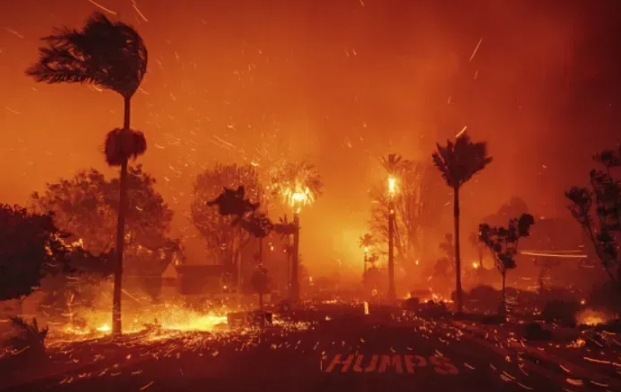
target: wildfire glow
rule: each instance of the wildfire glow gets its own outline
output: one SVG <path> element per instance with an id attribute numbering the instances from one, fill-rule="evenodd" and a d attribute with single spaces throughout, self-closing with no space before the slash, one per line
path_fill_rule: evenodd
<path id="1" fill-rule="evenodd" d="M 576 317 L 579 324 L 583 325 L 594 326 L 605 323 L 611 319 L 607 314 L 590 309 L 586 309 L 578 314 Z"/>
<path id="2" fill-rule="evenodd" d="M 395 177 L 393 176 L 389 176 L 388 179 L 388 192 L 390 196 L 396 195 L 395 194 L 397 190 L 397 181 Z"/>
<path id="3" fill-rule="evenodd" d="M 284 189 L 282 193 L 282 197 L 285 203 L 292 207 L 298 212 L 300 211 L 302 207 L 307 206 L 313 203 L 315 197 L 311 190 L 307 187 L 296 184 L 296 186 L 292 188 L 288 188 Z"/>
<path id="4" fill-rule="evenodd" d="M 215 331 L 221 326 L 226 326 L 228 309 L 221 309 L 220 312 L 208 311 L 203 312 L 187 308 L 182 304 L 167 303 L 163 304 L 140 306 L 123 310 L 123 333 L 135 333 L 143 331 L 149 327 L 169 331 Z M 111 317 L 111 311 L 104 306 L 93 309 L 75 309 L 70 321 L 59 328 L 52 328 L 52 337 L 61 340 L 74 340 L 79 337 L 106 335 L 112 332 L 110 321 Z"/>

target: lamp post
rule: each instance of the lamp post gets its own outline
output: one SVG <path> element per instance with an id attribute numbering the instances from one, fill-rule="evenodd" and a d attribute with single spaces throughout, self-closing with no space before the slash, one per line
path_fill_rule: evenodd
<path id="1" fill-rule="evenodd" d="M 392 301 L 396 299 L 396 293 L 394 275 L 394 238 L 395 220 L 394 197 L 396 190 L 396 178 L 391 175 L 388 178 L 388 194 L 389 198 L 388 209 L 388 266 L 388 299 Z"/>
<path id="2" fill-rule="evenodd" d="M 365 246 L 364 249 L 364 256 L 363 273 L 364 275 L 362 276 L 366 276 L 368 260 L 368 246 Z"/>
<path id="3" fill-rule="evenodd" d="M 293 254 L 291 260 L 291 302 L 298 302 L 300 297 L 299 272 L 299 236 L 300 232 L 299 219 L 299 215 L 301 208 L 307 201 L 307 197 L 305 193 L 301 192 L 294 192 L 291 198 L 291 204 L 294 210 L 293 219 L 293 223 L 296 228 L 293 237 Z"/>

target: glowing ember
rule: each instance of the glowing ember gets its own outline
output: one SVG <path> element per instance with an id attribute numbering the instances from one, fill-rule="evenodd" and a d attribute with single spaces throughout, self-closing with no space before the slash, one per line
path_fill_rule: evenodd
<path id="1" fill-rule="evenodd" d="M 183 304 L 166 303 L 155 305 L 144 305 L 133 308 L 129 306 L 123 313 L 123 333 L 135 333 L 147 330 L 188 331 L 213 331 L 226 325 L 228 309 L 220 309 L 220 312 L 208 311 L 203 312 L 186 308 Z M 111 312 L 105 305 L 94 309 L 75 309 L 70 322 L 59 328 L 51 328 L 51 339 L 56 338 L 60 340 L 73 340 L 109 334 L 111 330 Z"/>

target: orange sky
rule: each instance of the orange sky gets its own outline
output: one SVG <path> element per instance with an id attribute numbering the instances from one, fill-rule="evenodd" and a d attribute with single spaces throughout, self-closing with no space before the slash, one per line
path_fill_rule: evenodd
<path id="1" fill-rule="evenodd" d="M 396 0 L 263 0 L 166 1 L 162 0 L 98 0 L 100 4 L 139 29 L 148 46 L 151 58 L 142 91 L 134 98 L 132 125 L 146 133 L 150 149 L 139 161 L 159 179 L 159 188 L 176 212 L 175 232 L 184 234 L 195 258 L 200 247 L 187 217 L 192 183 L 197 173 L 217 161 L 239 161 L 240 150 L 251 156 L 255 144 L 280 140 L 290 159 L 306 158 L 316 163 L 325 180 L 324 194 L 311 210 L 303 213 L 302 254 L 310 266 L 335 266 L 334 257 L 348 263 L 358 256 L 356 238 L 365 231 L 369 202 L 366 191 L 377 170 L 377 156 L 391 152 L 418 159 L 429 159 L 435 142 L 445 140 L 467 125 L 474 139 L 487 140 L 495 163 L 464 189 L 463 208 L 467 227 L 515 195 L 522 196 L 536 213 L 550 215 L 564 214 L 563 190 L 587 176 L 590 156 L 600 147 L 616 143 L 620 118 L 619 80 L 611 53 L 620 51 L 611 45 L 612 16 L 621 14 L 610 1 L 565 1 L 561 10 L 555 1 L 513 0 L 414 1 Z M 90 166 L 107 171 L 101 151 L 105 133 L 121 124 L 122 99 L 113 93 L 77 85 L 40 85 L 25 77 L 22 71 L 37 59 L 38 38 L 51 32 L 52 26 L 78 26 L 97 6 L 86 0 L 4 0 L 0 17 L 0 108 L 0 156 L 5 169 L 0 177 L 0 201 L 25 204 L 28 195 L 48 182 Z"/>

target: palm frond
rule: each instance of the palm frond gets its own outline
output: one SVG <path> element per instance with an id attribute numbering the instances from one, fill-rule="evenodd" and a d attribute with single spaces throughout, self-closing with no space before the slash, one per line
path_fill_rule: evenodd
<path id="1" fill-rule="evenodd" d="M 115 91 L 127 98 L 131 97 L 137 90 L 147 70 L 148 54 L 145 44 L 139 34 L 131 27 L 121 22 L 112 22 L 104 15 L 100 13 L 94 13 L 86 22 L 81 30 L 74 30 L 66 28 L 57 29 L 55 34 L 43 38 L 45 45 L 39 49 L 39 59 L 37 63 L 26 70 L 26 74 L 39 82 L 54 83 L 92 83 L 101 87 Z"/>
<path id="2" fill-rule="evenodd" d="M 446 146 L 437 145 L 437 151 L 432 154 L 433 163 L 438 169 L 449 186 L 453 188 L 458 188 L 471 179 L 473 175 L 484 169 L 488 164 L 492 162 L 492 158 L 487 155 L 487 146 L 485 142 L 472 142 L 470 138 L 466 133 L 457 138 L 455 142 L 448 141 Z"/>

